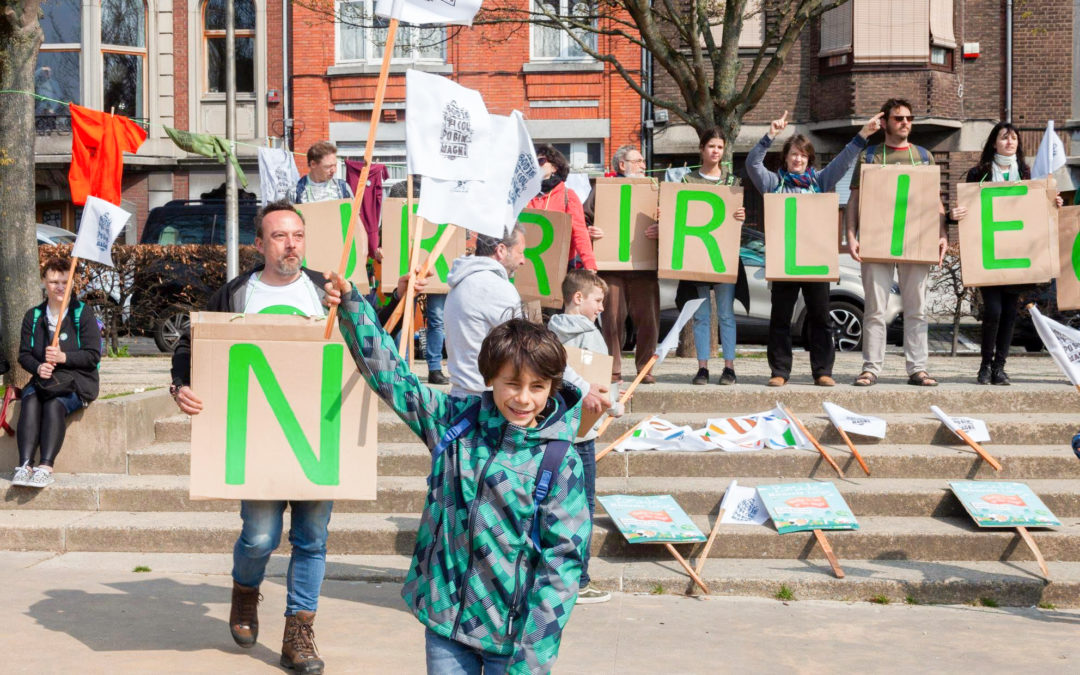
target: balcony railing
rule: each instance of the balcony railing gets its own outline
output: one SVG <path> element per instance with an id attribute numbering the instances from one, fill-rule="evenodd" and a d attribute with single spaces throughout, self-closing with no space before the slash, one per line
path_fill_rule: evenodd
<path id="1" fill-rule="evenodd" d="M 56 113 L 35 114 L 35 132 L 38 136 L 61 135 L 67 135 L 71 134 L 71 119 L 70 114 Z"/>

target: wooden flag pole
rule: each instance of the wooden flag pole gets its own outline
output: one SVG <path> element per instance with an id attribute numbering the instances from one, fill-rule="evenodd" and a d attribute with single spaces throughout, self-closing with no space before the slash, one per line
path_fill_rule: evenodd
<path id="1" fill-rule="evenodd" d="M 622 442 L 628 438 L 645 422 L 652 418 L 646 418 L 646 419 L 633 426 L 627 431 L 596 455 L 596 460 L 597 462 L 611 452 Z"/>
<path id="2" fill-rule="evenodd" d="M 710 590 L 700 577 L 678 551 L 674 547 L 670 542 L 665 542 L 665 546 L 670 553 L 680 564 L 687 572 L 693 580 L 706 594 L 710 594 Z"/>
<path id="3" fill-rule="evenodd" d="M 695 572 L 700 575 L 703 570 L 704 566 L 718 533 L 725 510 L 726 509 L 720 508 L 717 515 L 716 520 L 711 530 L 705 546 L 699 555 L 697 563 L 695 567 Z"/>
<path id="4" fill-rule="evenodd" d="M 868 477 L 870 475 L 870 471 L 865 461 L 849 437 L 845 430 L 834 424 L 841 437 Z"/>
<path id="5" fill-rule="evenodd" d="M 79 258 L 77 257 L 72 257 L 71 265 L 66 278 L 65 291 L 62 301 L 57 320 L 57 326 L 50 346 L 54 348 L 58 347 L 63 320 L 66 314 L 72 292 L 73 280 Z"/>
<path id="6" fill-rule="evenodd" d="M 440 238 L 436 243 L 422 266 L 416 276 L 418 278 L 426 278 L 434 262 L 442 253 L 452 238 L 455 232 L 455 226 L 448 224 Z M 406 306 L 403 298 L 389 318 L 384 326 L 384 330 L 389 334 L 396 328 L 398 323 L 401 319 Z"/>
<path id="7" fill-rule="evenodd" d="M 638 374 L 635 379 L 619 398 L 619 403 L 624 404 L 627 402 L 637 387 L 649 373 L 659 358 L 655 353 Z M 609 416 L 601 425 L 597 433 L 597 438 L 601 437 L 614 419 Z"/>
<path id="8" fill-rule="evenodd" d="M 985 461 L 996 471 L 1002 471 L 1002 465 L 993 457 L 982 448 L 980 444 L 975 441 L 965 432 L 961 429 L 956 429 L 955 433 L 970 447 Z"/>
<path id="9" fill-rule="evenodd" d="M 824 551 L 832 569 L 836 577 L 841 579 L 845 577 L 845 573 L 840 566 L 836 556 L 823 531 L 819 529 L 813 529 L 814 535 Z"/>
<path id="10" fill-rule="evenodd" d="M 811 442 L 825 460 L 831 465 L 841 478 L 845 477 L 843 472 L 839 466 L 815 438 L 810 433 L 802 422 L 791 411 L 785 404 L 779 404 L 784 412 L 796 425 L 800 430 Z"/>
<path id="11" fill-rule="evenodd" d="M 1049 578 L 1050 574 L 1044 558 L 1039 548 L 1030 533 L 1025 526 L 1017 526 L 1017 530 L 1036 558 L 1044 577 Z"/>
<path id="12" fill-rule="evenodd" d="M 360 216 L 360 211 L 373 157 L 377 129 L 382 110 L 399 20 L 393 17 L 389 22 L 381 67 L 371 114 L 369 129 L 364 156 L 364 162 L 357 186 L 357 193 L 354 197 L 353 211 L 345 237 L 343 250 L 338 269 L 338 274 L 344 277 L 355 237 L 355 229 Z M 338 306 L 330 306 L 323 338 L 329 340 L 333 330 Z"/>
<path id="13" fill-rule="evenodd" d="M 407 176 L 407 197 L 406 201 L 407 215 L 406 222 L 411 223 L 414 229 L 409 260 L 409 280 L 406 293 L 403 299 L 403 317 L 401 334 L 399 340 L 399 355 L 404 358 L 407 352 L 407 346 L 410 345 L 414 314 L 412 310 L 415 294 L 415 277 L 411 274 L 417 268 L 422 238 L 422 221 L 413 216 L 413 176 L 410 172 Z M 411 358 L 405 362 L 411 371 Z"/>

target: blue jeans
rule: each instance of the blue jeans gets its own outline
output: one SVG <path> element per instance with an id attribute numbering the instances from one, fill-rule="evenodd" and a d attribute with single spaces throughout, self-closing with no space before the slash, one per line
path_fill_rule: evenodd
<path id="1" fill-rule="evenodd" d="M 736 349 L 736 327 L 734 309 L 735 284 L 724 284 L 698 284 L 698 298 L 707 298 L 693 315 L 693 332 L 696 352 L 698 360 L 707 360 L 711 355 L 711 337 L 710 304 L 708 300 L 710 290 L 716 290 L 716 305 L 723 356 L 724 360 L 734 360 Z"/>
<path id="2" fill-rule="evenodd" d="M 574 444 L 573 446 L 581 458 L 584 477 L 587 502 L 591 521 L 595 513 L 596 480 L 595 439 Z M 591 579 L 588 573 L 588 569 L 590 557 L 591 533 L 590 529 L 590 545 L 586 546 L 585 554 L 583 559 L 579 587 L 584 588 L 589 585 Z"/>
<path id="3" fill-rule="evenodd" d="M 53 398 L 58 401 L 63 405 L 65 410 L 68 415 L 85 407 L 82 401 L 75 392 Z M 25 400 L 36 393 L 36 388 L 32 385 L 27 385 L 22 391 L 21 398 Z"/>
<path id="4" fill-rule="evenodd" d="M 488 675 L 504 675 L 507 670 L 510 657 L 486 652 L 440 636 L 429 629 L 425 629 L 427 671 L 429 675 Z"/>
<path id="5" fill-rule="evenodd" d="M 443 317 L 446 295 L 442 294 L 436 295 L 430 293 L 427 297 L 426 312 L 425 311 L 427 325 L 426 332 L 426 359 L 429 371 L 442 370 L 442 356 L 445 337 Z"/>
<path id="6" fill-rule="evenodd" d="M 241 502 L 242 531 L 234 547 L 233 579 L 236 583 L 249 587 L 258 587 L 263 580 L 266 566 L 272 552 L 278 547 L 283 527 L 283 514 L 287 505 L 291 507 L 291 522 L 289 539 L 292 549 L 287 576 L 287 593 L 286 616 L 294 615 L 298 611 L 315 612 L 324 576 L 328 525 L 333 505 L 332 501 L 246 501 Z"/>

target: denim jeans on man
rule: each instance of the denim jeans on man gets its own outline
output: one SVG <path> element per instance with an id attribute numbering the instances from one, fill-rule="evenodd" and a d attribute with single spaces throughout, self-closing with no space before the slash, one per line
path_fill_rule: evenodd
<path id="1" fill-rule="evenodd" d="M 290 616 L 299 611 L 315 612 L 325 572 L 326 542 L 333 501 L 241 501 L 242 531 L 234 547 L 233 579 L 236 583 L 249 587 L 259 587 L 264 577 L 266 565 L 272 552 L 278 547 L 283 527 L 283 515 L 287 505 L 291 508 L 289 539 L 292 549 L 287 576 L 287 599 L 285 616 Z"/>
<path id="2" fill-rule="evenodd" d="M 698 297 L 707 299 L 693 315 L 693 333 L 697 358 L 701 360 L 708 360 L 711 356 L 711 330 L 709 294 L 710 290 L 716 290 L 716 308 L 720 330 L 723 359 L 734 360 L 736 353 L 736 325 L 734 309 L 735 284 L 719 284 L 701 284 L 697 285 Z"/>
<path id="3" fill-rule="evenodd" d="M 505 655 L 492 654 L 440 636 L 429 629 L 425 629 L 427 675 L 491 675 L 502 675 L 506 673 L 510 657 Z"/>
<path id="4" fill-rule="evenodd" d="M 446 295 L 442 294 L 427 294 L 425 317 L 427 323 L 426 332 L 426 359 L 429 371 L 442 370 L 442 359 L 445 336 L 443 318 Z"/>
<path id="5" fill-rule="evenodd" d="M 572 444 L 581 458 L 585 484 L 587 502 L 590 516 L 590 520 L 594 520 L 596 492 L 596 474 L 595 439 Z M 585 555 L 582 562 L 582 567 L 579 584 L 579 588 L 584 588 L 589 585 L 591 579 L 588 573 L 589 562 L 591 556 L 589 547 L 586 547 Z"/>

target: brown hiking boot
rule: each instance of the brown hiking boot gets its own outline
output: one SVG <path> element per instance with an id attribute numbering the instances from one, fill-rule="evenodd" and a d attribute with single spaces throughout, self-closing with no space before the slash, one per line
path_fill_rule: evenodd
<path id="1" fill-rule="evenodd" d="M 258 632 L 258 623 L 257 606 L 261 598 L 258 587 L 248 587 L 240 585 L 234 581 L 232 595 L 229 624 L 231 633 L 234 640 L 240 647 L 250 648 L 256 643 Z"/>
<path id="2" fill-rule="evenodd" d="M 314 640 L 313 622 L 315 617 L 315 612 L 301 612 L 291 616 L 287 616 L 284 633 L 280 665 L 306 675 L 323 674 L 324 664 L 320 658 Z"/>

